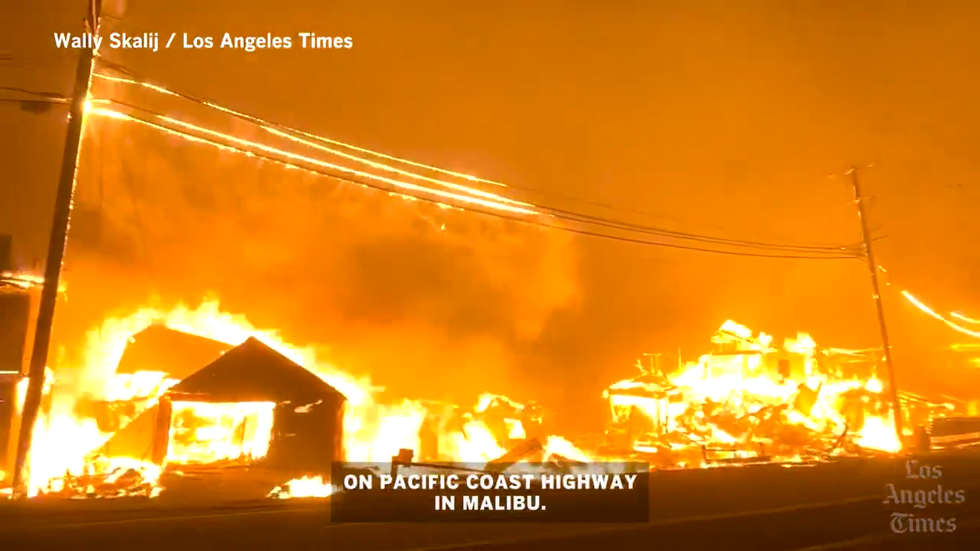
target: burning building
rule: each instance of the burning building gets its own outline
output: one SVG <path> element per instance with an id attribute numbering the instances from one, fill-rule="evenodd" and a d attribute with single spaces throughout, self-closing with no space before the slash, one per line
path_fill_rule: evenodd
<path id="1" fill-rule="evenodd" d="M 30 486 L 36 494 L 111 496 L 181 492 L 181 480 L 228 476 L 232 473 L 261 477 L 262 493 L 276 497 L 331 494 L 325 475 L 337 459 L 377 463 L 412 457 L 423 461 L 480 463 L 496 471 L 516 462 L 646 461 L 658 468 L 701 467 L 721 463 L 823 460 L 839 454 L 888 453 L 898 449 L 890 405 L 881 395 L 882 383 L 873 375 L 874 353 L 820 348 L 805 334 L 774 347 L 772 338 L 728 321 L 714 337 L 713 351 L 669 374 L 646 368 L 638 377 L 615 383 L 605 391 L 613 417 L 607 434 L 567 440 L 550 432 L 542 408 L 485 392 L 474 407 L 400 399 L 382 399 L 382 389 L 347 375 L 318 358 L 314 347 L 299 348 L 283 342 L 274 332 L 257 330 L 242 317 L 220 312 L 217 302 L 205 301 L 196 310 L 179 305 L 171 310 L 144 307 L 123 318 L 111 318 L 89 333 L 80 366 L 65 373 L 80 373 L 90 379 L 86 400 L 69 384 L 53 381 L 51 405 L 44 408 L 35 433 L 30 460 Z M 943 415 L 943 405 L 902 394 L 907 416 Z M 863 377 L 843 366 L 857 358 L 872 375 Z"/>
<path id="2" fill-rule="evenodd" d="M 199 423 L 212 423 L 215 418 L 230 416 L 235 431 L 240 431 L 242 446 L 231 449 L 242 457 L 260 459 L 266 466 L 288 470 L 328 474 L 332 463 L 344 459 L 343 438 L 343 425 L 346 397 L 314 374 L 254 338 L 249 339 L 170 389 L 163 399 L 170 402 L 174 413 L 171 428 L 172 457 L 187 457 L 186 461 L 196 461 L 195 446 L 199 439 Z M 218 460 L 229 458 L 213 455 Z"/>
<path id="3" fill-rule="evenodd" d="M 907 442 L 929 442 L 929 433 L 934 427 L 938 442 L 974 437 L 975 428 L 964 436 L 955 431 L 970 424 L 962 420 L 954 431 L 950 416 L 971 414 L 967 403 L 943 396 L 928 398 L 907 391 L 898 394 L 907 428 L 901 443 L 895 433 L 892 404 L 882 395 L 883 385 L 876 375 L 874 350 L 821 349 L 806 333 L 784 341 L 782 348 L 773 347 L 773 338 L 728 320 L 712 338 L 716 349 L 668 375 L 639 365 L 642 375 L 613 384 L 604 393 L 611 407 L 611 422 L 608 430 L 610 453 L 636 455 L 663 467 L 702 466 L 719 463 L 818 460 L 845 453 L 869 454 L 894 452 Z"/>
<path id="4" fill-rule="evenodd" d="M 611 409 L 610 446 L 621 453 L 638 454 L 661 466 L 687 466 L 718 462 L 762 460 L 795 460 L 807 457 L 817 457 L 840 451 L 850 445 L 885 451 L 899 449 L 888 409 L 880 395 L 882 385 L 872 373 L 869 377 L 845 376 L 840 356 L 853 357 L 857 352 L 820 349 L 808 335 L 800 334 L 776 348 L 771 337 L 728 320 L 711 339 L 716 349 L 668 375 L 641 367 L 642 375 L 616 383 L 604 392 Z"/>
<path id="5" fill-rule="evenodd" d="M 343 460 L 343 425 L 346 397 L 312 373 L 256 339 L 250 337 L 242 344 L 229 350 L 207 365 L 166 389 L 159 398 L 143 399 L 154 402 L 109 439 L 95 455 L 106 460 L 133 459 L 163 468 L 178 468 L 185 471 L 201 468 L 247 466 L 277 471 L 284 480 L 299 476 L 328 475 L 334 462 Z"/>

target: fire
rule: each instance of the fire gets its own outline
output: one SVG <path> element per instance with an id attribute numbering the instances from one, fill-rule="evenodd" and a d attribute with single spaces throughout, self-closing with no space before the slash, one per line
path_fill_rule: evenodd
<path id="1" fill-rule="evenodd" d="M 8 271 L 0 272 L 0 282 L 16 286 L 24 289 L 28 289 L 37 286 L 42 285 L 44 281 L 43 277 L 37 276 L 32 274 Z"/>
<path id="2" fill-rule="evenodd" d="M 144 409 L 177 381 L 167 379 L 163 373 L 141 372 L 133 374 L 116 374 L 115 370 L 133 336 L 151 325 L 160 324 L 174 330 L 197 335 L 231 345 L 238 345 L 251 335 L 296 362 L 308 368 L 344 394 L 352 407 L 349 414 L 354 415 L 371 406 L 369 383 L 355 379 L 317 361 L 314 350 L 294 347 L 281 340 L 276 333 L 256 330 L 246 319 L 221 312 L 216 300 L 208 300 L 195 310 L 181 304 L 170 310 L 145 307 L 126 317 L 108 319 L 98 328 L 88 332 L 78 377 L 59 392 L 57 384 L 49 410 L 39 418 L 35 431 L 30 462 L 29 495 L 56 491 L 60 483 L 56 481 L 66 476 L 79 476 L 96 470 L 104 473 L 115 469 L 115 459 L 105 465 L 95 465 L 88 457 L 113 435 L 100 430 L 95 419 L 77 415 L 78 387 L 90 398 L 107 401 L 145 399 Z M 264 442 L 242 445 L 252 455 L 264 455 L 268 442 L 269 413 L 262 413 L 250 424 Z M 225 452 L 205 452 L 200 447 L 195 451 L 175 445 L 175 460 L 185 460 L 210 453 L 213 458 L 228 456 L 227 441 L 219 438 L 213 444 L 227 447 Z M 353 440 L 348 443 L 356 454 L 363 431 L 352 431 Z M 201 411 L 212 404 L 180 405 L 181 408 L 197 408 Z M 211 411 L 204 414 L 205 418 L 216 413 Z"/>
<path id="3" fill-rule="evenodd" d="M 883 384 L 875 377 L 846 379 L 820 364 L 828 362 L 810 335 L 801 334 L 785 341 L 781 350 L 772 346 L 772 337 L 763 333 L 756 336 L 748 328 L 727 320 L 713 339 L 719 350 L 691 362 L 669 377 L 653 373 L 615 383 L 604 394 L 610 402 L 614 425 L 634 424 L 626 429 L 632 451 L 644 453 L 673 453 L 678 466 L 708 465 L 708 449 L 730 456 L 745 457 L 772 454 L 772 459 L 791 460 L 799 458 L 822 441 L 825 450 L 843 434 L 865 449 L 895 452 L 902 448 L 895 433 L 891 412 L 881 406 Z M 639 425 L 633 413 L 640 413 Z"/>
<path id="4" fill-rule="evenodd" d="M 318 358 L 315 347 L 299 348 L 284 341 L 276 332 L 258 330 L 243 317 L 222 312 L 216 300 L 205 300 L 196 310 L 181 304 L 169 310 L 150 307 L 141 308 L 127 317 L 106 319 L 99 328 L 88 332 L 80 366 L 74 379 L 50 383 L 51 404 L 37 421 L 30 461 L 29 495 L 61 492 L 67 482 L 94 475 L 115 476 L 140 474 L 143 484 L 156 485 L 162 467 L 136 458 L 106 458 L 93 455 L 114 433 L 101 431 L 96 419 L 78 413 L 82 397 L 108 403 L 136 401 L 140 407 L 127 413 L 125 421 L 154 406 L 165 392 L 179 382 L 159 372 L 143 371 L 130 374 L 114 373 L 132 336 L 154 324 L 235 346 L 252 336 L 323 379 L 346 396 L 348 401 L 344 422 L 344 444 L 347 461 L 387 462 L 402 449 L 419 450 L 423 423 L 434 415 L 433 407 L 411 400 L 394 403 L 379 403 L 378 392 L 384 390 L 372 386 L 369 380 L 351 377 Z M 165 465 L 186 465 L 262 457 L 267 453 L 272 430 L 272 411 L 276 404 L 270 402 L 221 404 L 176 401 L 171 404 L 173 417 Z M 513 412 L 526 412 L 525 406 L 502 396 L 484 395 L 474 409 L 461 415 L 465 420 L 461 428 L 443 427 L 436 432 L 440 459 L 485 463 L 505 454 L 504 440 L 525 438 L 527 429 L 521 419 L 508 418 L 504 435 L 479 418 L 499 405 Z M 565 440 L 552 436 L 546 446 L 562 457 L 582 459 L 585 455 Z"/>
<path id="5" fill-rule="evenodd" d="M 16 286 L 26 290 L 42 286 L 44 283 L 44 277 L 26 272 L 2 271 L 0 274 L 0 285 L 4 284 Z M 59 282 L 59 292 L 63 293 L 67 290 L 64 282 Z"/>
<path id="6" fill-rule="evenodd" d="M 820 348 L 809 335 L 801 333 L 776 347 L 772 337 L 728 320 L 712 340 L 718 349 L 668 375 L 647 370 L 639 377 L 618 382 L 605 390 L 614 420 L 605 444 L 584 451 L 567 439 L 545 432 L 540 407 L 485 392 L 471 408 L 409 400 L 387 402 L 369 380 L 353 378 L 317 356 L 317 348 L 290 345 L 275 332 L 257 329 L 246 318 L 221 311 L 217 300 L 205 300 L 199 307 L 141 308 L 128 316 L 108 319 L 88 333 L 78 368 L 65 370 L 73 378 L 49 376 L 44 392 L 48 400 L 35 431 L 29 471 L 30 495 L 65 492 L 103 497 L 160 494 L 162 474 L 182 466 L 251 461 L 267 456 L 273 432 L 275 402 L 207 403 L 174 399 L 167 391 L 179 383 L 161 372 L 115 373 L 126 346 L 138 332 L 154 325 L 236 346 L 253 337 L 302 366 L 347 396 L 344 427 L 345 460 L 385 464 L 409 450 L 422 461 L 444 461 L 505 465 L 529 461 L 651 460 L 665 468 L 714 465 L 710 453 L 721 453 L 734 462 L 765 456 L 765 460 L 794 461 L 862 449 L 894 452 L 901 449 L 880 380 L 873 375 L 844 377 L 833 356 L 863 357 L 864 352 Z M 115 432 L 142 412 L 166 405 L 170 406 L 170 429 L 163 458 L 154 463 L 144 458 L 103 456 L 100 451 Z M 276 488 L 269 497 L 327 497 L 335 490 L 323 479 L 306 475 Z M 87 401 L 109 405 L 128 404 L 132 410 L 113 413 L 124 420 L 115 428 L 106 428 L 81 406 Z M 626 438 L 626 447 L 608 444 Z M 26 385 L 17 387 L 21 403 Z"/>
<path id="7" fill-rule="evenodd" d="M 273 410 L 277 404 L 269 402 L 222 403 L 172 402 L 173 417 L 167 461 L 180 464 L 211 463 L 242 458 L 255 459 L 264 457 L 268 451 L 273 427 Z"/>
<path id="8" fill-rule="evenodd" d="M 108 381 L 103 393 L 103 398 L 107 401 L 127 401 L 139 398 L 158 398 L 167 390 L 180 381 L 167 378 L 167 373 L 150 371 L 141 371 L 130 374 L 114 374 Z"/>
<path id="9" fill-rule="evenodd" d="M 301 498 L 325 498 L 331 496 L 335 491 L 334 487 L 324 481 L 322 477 L 317 476 L 315 477 L 305 477 L 291 480 L 285 484 L 274 489 L 270 492 L 269 496 L 280 499 Z"/>

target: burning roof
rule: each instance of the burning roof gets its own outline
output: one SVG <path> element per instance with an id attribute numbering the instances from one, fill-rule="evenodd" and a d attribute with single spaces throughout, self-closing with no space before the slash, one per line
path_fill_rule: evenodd
<path id="1" fill-rule="evenodd" d="M 203 337 L 174 330 L 158 324 L 154 324 L 134 335 L 125 349 L 114 373 L 130 375 L 140 372 L 154 372 L 164 374 L 167 378 L 179 380 L 184 379 L 205 365 L 230 350 L 233 346 L 225 343 Z"/>
<path id="2" fill-rule="evenodd" d="M 175 401 L 240 402 L 276 402 L 312 403 L 325 397 L 346 398 L 341 393 L 305 368 L 293 362 L 254 337 L 250 337 L 245 342 L 229 351 L 210 364 L 191 375 L 170 389 L 168 396 Z"/>
<path id="3" fill-rule="evenodd" d="M 109 439 L 93 456 L 92 461 L 130 460 L 137 463 L 123 488 L 118 481 L 108 487 L 111 492 L 124 495 L 159 491 L 157 480 L 168 467 L 218 466 L 255 463 L 268 468 L 287 469 L 300 473 L 329 473 L 331 463 L 343 458 L 343 405 L 346 399 L 341 393 L 305 369 L 254 338 L 250 338 L 174 386 L 151 405 Z"/>

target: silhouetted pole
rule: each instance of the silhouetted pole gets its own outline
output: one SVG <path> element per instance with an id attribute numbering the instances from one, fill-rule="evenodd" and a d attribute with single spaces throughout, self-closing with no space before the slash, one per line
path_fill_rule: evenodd
<path id="1" fill-rule="evenodd" d="M 876 305 L 877 315 L 888 377 L 889 394 L 893 406 L 895 431 L 900 445 L 902 445 L 903 435 L 903 418 L 901 405 L 897 387 L 894 366 L 891 353 L 891 349 L 880 291 L 878 276 L 878 267 L 873 254 L 872 242 L 859 181 L 857 168 L 852 166 L 850 173 L 862 231 L 868 267 L 870 273 L 874 300 Z"/>
<path id="2" fill-rule="evenodd" d="M 80 51 L 70 109 L 47 258 L 44 269 L 44 277 L 28 376 L 29 380 L 23 408 L 14 469 L 13 489 L 16 497 L 27 497 L 27 465 L 31 447 L 34 427 L 37 419 L 41 401 L 56 305 L 58 299 L 60 279 L 70 220 L 75 182 L 75 176 L 81 141 L 84 111 L 90 85 L 95 53 L 92 49 L 85 48 Z M 87 21 L 90 33 L 97 35 L 101 0 L 89 0 Z"/>

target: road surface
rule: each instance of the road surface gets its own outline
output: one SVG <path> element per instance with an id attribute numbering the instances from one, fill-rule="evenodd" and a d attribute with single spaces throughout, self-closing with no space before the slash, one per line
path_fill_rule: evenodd
<path id="1" fill-rule="evenodd" d="M 908 480 L 904 461 L 851 462 L 807 468 L 752 467 L 698 470 L 657 475 L 651 483 L 651 522 L 638 524 L 348 524 L 331 522 L 329 502 L 280 501 L 228 504 L 184 503 L 161 501 L 144 504 L 117 502 L 90 503 L 84 502 L 11 504 L 0 510 L 0 529 L 5 547 L 13 549 L 97 546 L 101 549 L 181 550 L 214 549 L 328 548 L 332 550 L 439 550 L 462 549 L 508 550 L 552 548 L 575 549 L 753 549 L 757 550 L 836 549 L 958 549 L 967 542 L 980 540 L 980 460 L 943 457 L 942 480 Z M 966 491 L 964 503 L 949 505 L 928 505 L 920 510 L 911 505 L 883 505 L 886 483 L 910 490 L 935 488 L 940 481 L 945 489 Z M 956 518 L 957 530 L 950 534 L 893 534 L 888 527 L 891 511 L 911 512 L 918 517 Z"/>

